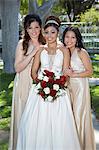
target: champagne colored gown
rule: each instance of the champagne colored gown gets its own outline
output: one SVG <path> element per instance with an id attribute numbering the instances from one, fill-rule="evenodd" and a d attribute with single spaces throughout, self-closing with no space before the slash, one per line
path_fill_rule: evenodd
<path id="1" fill-rule="evenodd" d="M 17 150 L 81 150 L 77 134 L 74 120 L 71 106 L 71 102 L 68 89 L 66 91 L 65 95 L 63 95 L 59 97 L 53 102 L 47 102 L 42 99 L 42 97 L 35 92 L 35 87 L 34 84 L 31 88 L 27 102 L 21 119 L 20 124 L 18 135 Z M 58 48 L 55 55 L 53 60 L 53 56 L 49 56 L 48 52 L 45 50 L 42 51 L 40 57 L 41 63 L 41 67 L 39 73 L 41 73 L 46 69 L 54 72 L 60 75 L 62 74 L 63 57 L 63 53 Z M 52 66 L 50 66 L 50 62 L 53 61 Z"/>
<path id="2" fill-rule="evenodd" d="M 9 150 L 14 150 L 16 149 L 17 137 L 18 130 L 20 119 L 22 115 L 29 93 L 29 91 L 32 85 L 31 70 L 31 68 L 33 60 L 31 60 L 31 61 L 25 69 L 19 73 L 16 73 L 16 75 L 14 81 L 13 95 L 12 100 L 12 106 L 11 121 L 10 136 L 9 146 Z M 27 55 L 28 54 L 33 50 L 33 45 L 30 45 L 28 49 Z"/>
<path id="3" fill-rule="evenodd" d="M 70 85 L 72 96 L 72 100 L 74 116 L 76 124 L 77 130 L 81 145 L 83 150 L 95 150 L 96 148 L 95 149 L 94 133 L 93 128 L 91 115 L 90 100 L 90 93 L 88 79 L 87 77 L 85 78 L 70 78 Z M 80 58 L 76 49 L 75 49 L 71 57 L 71 66 L 73 70 L 75 70 L 80 73 L 81 71 L 82 73 L 85 69 L 83 64 Z"/>

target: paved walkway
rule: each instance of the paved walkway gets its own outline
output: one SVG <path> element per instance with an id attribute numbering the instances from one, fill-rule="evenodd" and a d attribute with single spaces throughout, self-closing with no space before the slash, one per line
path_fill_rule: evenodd
<path id="1" fill-rule="evenodd" d="M 0 130 L 0 143 L 5 142 L 3 141 L 8 142 L 9 136 L 9 131 Z"/>

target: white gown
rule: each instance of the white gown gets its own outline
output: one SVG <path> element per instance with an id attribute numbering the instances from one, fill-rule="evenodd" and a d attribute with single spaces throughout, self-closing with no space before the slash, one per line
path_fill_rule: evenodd
<path id="1" fill-rule="evenodd" d="M 68 88 L 65 95 L 63 96 L 58 97 L 54 102 L 44 102 L 41 96 L 36 94 L 34 90 L 34 86 L 33 85 L 30 91 L 27 103 L 21 120 L 18 134 L 17 149 L 18 150 L 81 150 L 77 134 L 71 106 L 71 102 L 68 90 Z M 51 68 L 50 69 L 49 63 L 50 65 L 50 59 L 48 52 L 45 50 L 42 51 L 40 56 L 41 66 L 40 72 L 41 72 L 45 69 L 61 74 L 62 72 L 63 58 L 63 53 L 58 48 L 55 55 L 53 64 Z"/>

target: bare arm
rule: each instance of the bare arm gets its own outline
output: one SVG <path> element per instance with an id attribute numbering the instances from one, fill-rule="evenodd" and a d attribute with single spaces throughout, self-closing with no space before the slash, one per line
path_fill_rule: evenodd
<path id="1" fill-rule="evenodd" d="M 78 74 L 75 76 L 80 77 L 90 77 L 92 75 L 93 71 L 91 62 L 90 58 L 88 54 L 85 50 L 82 50 L 80 53 L 80 57 L 82 61 L 85 68 L 85 71 L 80 73 L 76 73 Z"/>
<path id="2" fill-rule="evenodd" d="M 81 50 L 81 52 L 79 52 L 79 56 L 82 61 L 83 64 L 85 68 L 85 71 L 84 71 L 80 73 L 78 73 L 75 71 L 71 73 L 70 77 L 78 77 L 76 78 L 81 77 L 81 78 L 86 77 L 90 77 L 92 75 L 93 71 L 91 62 L 90 58 L 88 54 L 85 50 Z"/>
<path id="3" fill-rule="evenodd" d="M 34 58 L 31 70 L 31 75 L 33 79 L 36 79 L 39 67 L 40 67 L 40 58 L 41 50 L 39 50 L 36 54 Z"/>
<path id="4" fill-rule="evenodd" d="M 67 76 L 66 71 L 69 67 L 70 65 L 70 55 L 69 50 L 64 47 L 62 50 L 63 52 L 64 57 L 63 64 L 63 72 L 65 76 Z"/>
<path id="5" fill-rule="evenodd" d="M 25 56 L 24 55 L 23 47 L 22 44 L 22 40 L 20 41 L 19 42 L 16 49 L 15 63 L 14 65 L 15 67 L 15 71 L 19 73 L 20 72 L 24 70 L 30 62 L 31 60 L 38 50 L 38 48 L 34 48 L 36 49 L 32 51 L 29 55 Z"/>

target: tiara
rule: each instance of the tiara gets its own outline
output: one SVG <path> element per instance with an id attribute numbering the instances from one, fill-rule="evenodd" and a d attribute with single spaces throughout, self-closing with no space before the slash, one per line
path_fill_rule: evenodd
<path id="1" fill-rule="evenodd" d="M 54 20 L 48 20 L 45 25 L 50 24 L 48 23 L 53 23 L 59 26 L 59 24 Z"/>

